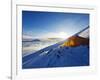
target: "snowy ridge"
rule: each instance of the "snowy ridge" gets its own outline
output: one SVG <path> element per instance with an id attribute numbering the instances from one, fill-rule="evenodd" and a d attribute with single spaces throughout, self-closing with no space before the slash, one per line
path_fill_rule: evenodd
<path id="1" fill-rule="evenodd" d="M 85 38 L 89 38 L 89 28 L 79 34 L 78 36 Z"/>

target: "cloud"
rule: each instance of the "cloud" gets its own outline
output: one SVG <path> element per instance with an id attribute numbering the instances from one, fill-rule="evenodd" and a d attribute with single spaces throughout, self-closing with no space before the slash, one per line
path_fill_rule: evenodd
<path id="1" fill-rule="evenodd" d="M 32 36 L 26 35 L 22 35 L 22 39 L 25 40 L 32 40 L 34 38 Z"/>

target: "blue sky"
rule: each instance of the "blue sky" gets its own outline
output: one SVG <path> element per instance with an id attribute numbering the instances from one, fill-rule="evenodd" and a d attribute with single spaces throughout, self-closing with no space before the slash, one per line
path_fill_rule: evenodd
<path id="1" fill-rule="evenodd" d="M 74 34 L 87 27 L 88 25 L 89 27 L 89 14 L 77 13 L 69 13 L 53 12 L 45 12 L 29 11 L 22 11 L 22 23 L 23 33 L 22 31 L 23 35 L 25 35 L 30 36 L 34 38 L 51 37 L 57 37 L 66 36 L 66 38 L 69 36 Z"/>

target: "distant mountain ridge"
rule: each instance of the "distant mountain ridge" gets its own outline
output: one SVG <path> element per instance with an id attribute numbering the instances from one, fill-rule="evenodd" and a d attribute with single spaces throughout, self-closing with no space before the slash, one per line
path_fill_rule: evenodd
<path id="1" fill-rule="evenodd" d="M 50 41 L 57 40 L 61 41 L 63 39 L 61 38 L 39 38 L 35 39 L 22 39 L 22 41 Z"/>

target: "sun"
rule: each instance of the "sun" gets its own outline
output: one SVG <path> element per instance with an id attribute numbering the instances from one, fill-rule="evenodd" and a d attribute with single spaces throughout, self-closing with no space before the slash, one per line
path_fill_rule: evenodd
<path id="1" fill-rule="evenodd" d="M 63 38 L 66 39 L 68 35 L 67 34 L 66 32 L 59 32 L 58 35 L 59 38 Z"/>

